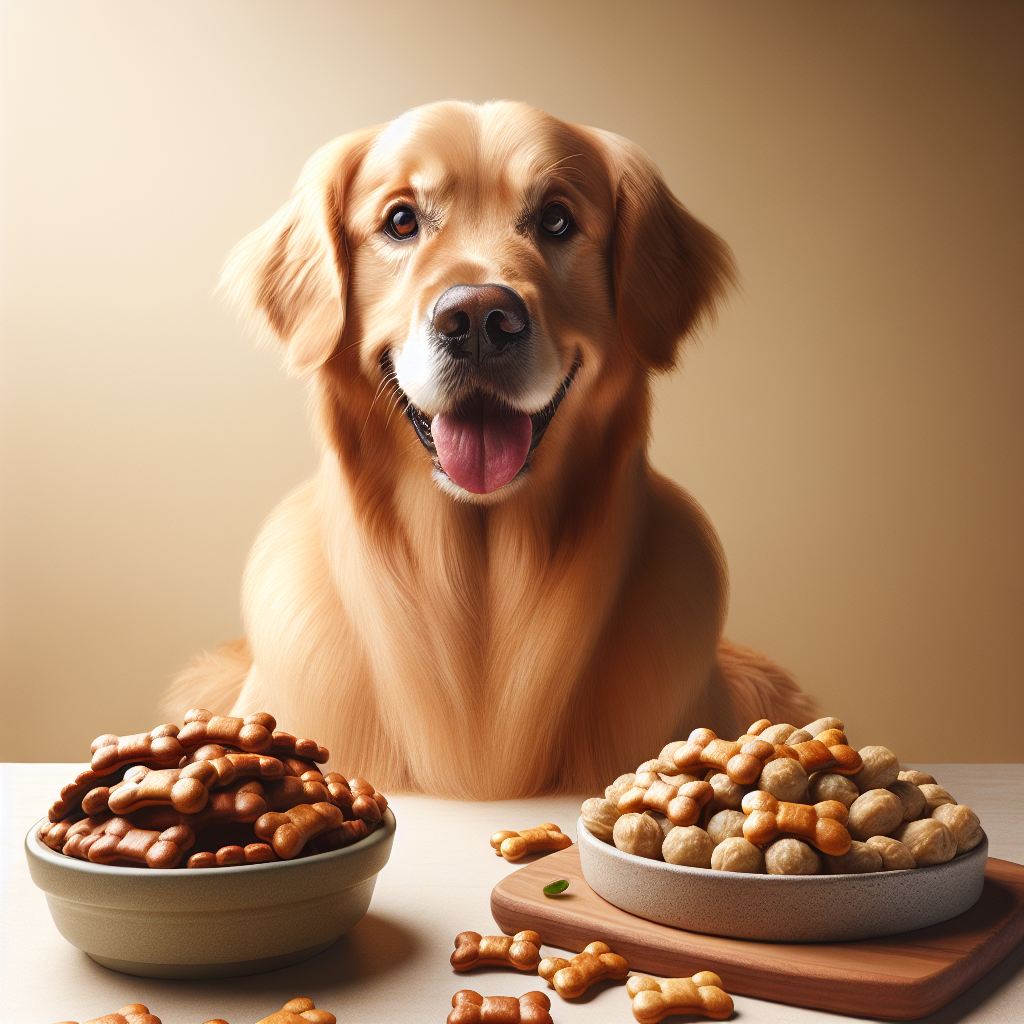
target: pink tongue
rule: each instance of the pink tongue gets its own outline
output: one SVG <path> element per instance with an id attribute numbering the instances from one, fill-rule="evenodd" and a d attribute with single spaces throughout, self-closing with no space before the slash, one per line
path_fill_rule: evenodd
<path id="1" fill-rule="evenodd" d="M 512 413 L 499 409 L 489 402 L 480 401 L 458 413 L 441 413 L 433 418 L 431 431 L 441 466 L 446 474 L 460 487 L 472 493 L 490 493 L 511 481 L 522 468 L 528 456 L 532 437 L 532 422 L 526 413 Z"/>

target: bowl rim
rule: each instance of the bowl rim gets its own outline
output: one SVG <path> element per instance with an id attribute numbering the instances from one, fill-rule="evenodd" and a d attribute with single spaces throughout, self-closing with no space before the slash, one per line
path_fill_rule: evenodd
<path id="1" fill-rule="evenodd" d="M 664 861 L 630 854 L 596 837 L 586 826 L 581 815 L 577 822 L 578 842 L 588 841 L 600 847 L 602 853 L 626 865 L 641 862 L 646 869 L 678 874 L 681 878 L 690 875 L 711 879 L 726 885 L 756 884 L 822 886 L 861 884 L 858 880 L 875 880 L 913 874 L 916 879 L 924 871 L 959 865 L 983 855 L 987 861 L 988 835 L 983 831 L 981 841 L 972 849 L 943 863 L 910 869 L 853 873 L 826 873 L 811 875 L 772 875 L 765 872 L 736 872 L 672 864 Z"/>
<path id="2" fill-rule="evenodd" d="M 337 850 L 287 860 L 220 867 L 190 869 L 185 866 L 163 869 L 97 863 L 66 855 L 47 846 L 38 838 L 38 831 L 48 817 L 41 818 L 33 824 L 26 835 L 24 844 L 27 855 L 36 857 L 59 868 L 91 874 L 109 874 L 113 877 L 153 879 L 222 877 L 243 876 L 285 870 L 300 865 L 323 865 L 331 862 L 357 856 L 390 839 L 396 831 L 397 822 L 390 805 L 384 812 L 381 824 L 362 840 Z"/>

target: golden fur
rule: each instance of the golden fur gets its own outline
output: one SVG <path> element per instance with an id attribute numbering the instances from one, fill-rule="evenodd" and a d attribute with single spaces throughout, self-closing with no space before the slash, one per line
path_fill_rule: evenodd
<path id="1" fill-rule="evenodd" d="M 759 716 L 803 725 L 814 705 L 776 665 L 721 638 L 727 599 L 726 566 L 716 534 L 695 500 L 647 464 L 651 373 L 672 367 L 680 340 L 708 319 L 734 276 L 726 244 L 676 202 L 650 160 L 632 143 L 603 131 L 570 125 L 522 104 L 448 102 L 414 110 L 389 126 L 353 133 L 326 146 L 307 164 L 291 202 L 233 252 L 224 276 L 235 300 L 284 351 L 290 370 L 308 377 L 323 458 L 318 476 L 285 499 L 262 528 L 246 569 L 242 593 L 246 638 L 195 661 L 174 684 L 164 707 L 177 715 L 196 703 L 226 714 L 270 710 L 289 731 L 315 737 L 332 750 L 332 766 L 369 777 L 383 791 L 410 790 L 468 798 L 509 798 L 556 790 L 593 792 L 698 725 L 731 737 Z M 518 290 L 538 324 L 539 409 L 577 358 L 582 365 L 524 474 L 490 495 L 469 495 L 443 479 L 399 406 L 405 364 L 415 364 L 418 326 L 444 290 L 456 284 L 498 282 Z M 571 210 L 579 231 L 563 245 L 539 238 L 530 217 L 553 197 Z M 423 212 L 424 232 L 414 245 L 391 244 L 381 222 L 397 198 Z M 391 354 L 399 369 L 385 376 L 381 358 Z"/>

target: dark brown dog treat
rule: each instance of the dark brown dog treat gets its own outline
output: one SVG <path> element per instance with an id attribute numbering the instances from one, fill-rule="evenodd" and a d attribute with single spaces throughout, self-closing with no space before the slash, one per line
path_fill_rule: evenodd
<path id="1" fill-rule="evenodd" d="M 347 818 L 353 817 L 351 811 L 354 798 L 347 781 L 341 773 L 328 773 L 323 779 L 328 792 L 330 801 L 343 810 Z"/>
<path id="2" fill-rule="evenodd" d="M 273 734 L 272 744 L 268 753 L 276 757 L 292 757 L 308 759 L 320 763 L 326 763 L 329 758 L 329 752 L 326 747 L 321 746 L 313 740 L 298 738 L 284 731 L 276 730 Z"/>
<path id="3" fill-rule="evenodd" d="M 387 809 L 388 804 L 385 796 L 376 791 L 372 784 L 359 776 L 349 780 L 349 788 L 353 797 L 351 812 L 355 818 L 363 820 L 370 825 L 374 825 L 382 819 L 383 812 Z"/>
<path id="4" fill-rule="evenodd" d="M 341 810 L 328 802 L 313 803 L 296 806 L 285 813 L 269 812 L 257 818 L 254 826 L 257 837 L 272 844 L 275 853 L 283 859 L 291 859 L 298 855 L 308 841 L 323 833 L 338 827 L 344 819 Z"/>
<path id="5" fill-rule="evenodd" d="M 82 849 L 82 845 L 85 839 L 93 834 L 101 834 L 112 817 L 109 813 L 79 820 L 69 827 L 65 833 L 63 846 L 61 851 L 64 855 L 76 857 L 80 859 L 87 859 L 86 854 Z"/>
<path id="6" fill-rule="evenodd" d="M 550 1013 L 550 1000 L 544 993 L 537 991 L 529 992 L 520 997 L 492 996 L 485 997 L 472 990 L 461 990 L 452 997 L 452 1009 L 445 1024 L 552 1024 Z"/>
<path id="7" fill-rule="evenodd" d="M 285 766 L 285 774 L 296 777 L 300 777 L 308 771 L 319 771 L 318 765 L 312 761 L 289 755 L 276 755 L 280 759 Z"/>
<path id="8" fill-rule="evenodd" d="M 38 839 L 49 848 L 56 851 L 61 851 L 66 841 L 67 833 L 75 820 L 69 818 L 58 822 L 46 822 L 37 833 Z"/>
<path id="9" fill-rule="evenodd" d="M 187 864 L 187 868 L 210 868 L 272 862 L 278 860 L 271 846 L 265 843 L 254 842 L 245 846 L 233 845 L 222 846 L 217 851 L 202 851 L 192 855 Z"/>
<path id="10" fill-rule="evenodd" d="M 253 779 L 247 782 L 235 783 L 225 789 L 212 791 L 203 810 L 195 814 L 183 814 L 168 806 L 151 806 L 143 808 L 132 815 L 133 822 L 141 828 L 164 829 L 177 825 L 186 826 L 197 834 L 210 826 L 237 823 L 251 823 L 267 811 L 267 805 L 261 791 L 262 785 Z"/>
<path id="11" fill-rule="evenodd" d="M 93 741 L 92 771 L 101 774 L 109 774 L 117 769 L 130 764 L 162 769 L 176 767 L 186 752 L 177 737 L 179 731 L 177 725 L 167 724 L 158 727 L 150 732 L 123 736 L 106 734 Z"/>
<path id="12" fill-rule="evenodd" d="M 287 775 L 279 779 L 269 780 L 263 783 L 264 797 L 269 811 L 285 811 L 300 804 L 311 804 L 330 800 L 328 789 L 323 783 L 312 780 L 305 781 L 293 775 Z"/>
<path id="13" fill-rule="evenodd" d="M 276 727 L 276 720 L 267 713 L 257 713 L 243 718 L 224 716 L 216 716 L 204 709 L 192 709 L 186 713 L 184 726 L 178 734 L 178 740 L 187 753 L 209 743 L 226 744 L 237 747 L 245 752 L 262 753 L 268 750 L 272 743 L 272 732 Z"/>
<path id="14" fill-rule="evenodd" d="M 78 842 L 76 837 L 65 844 L 65 853 L 96 863 L 113 864 L 146 865 L 153 868 L 175 868 L 183 855 L 196 841 L 192 830 L 183 826 L 176 826 L 160 832 L 136 828 L 128 818 L 112 817 L 97 830 L 92 831 Z"/>
<path id="15" fill-rule="evenodd" d="M 309 842 L 308 846 L 316 853 L 322 853 L 346 847 L 355 843 L 366 837 L 370 832 L 370 828 L 364 821 L 358 819 L 351 821 L 344 821 L 336 828 L 324 833 Z"/>
<path id="16" fill-rule="evenodd" d="M 50 822 L 58 822 L 74 814 L 80 807 L 83 796 L 93 788 L 113 785 L 123 777 L 120 771 L 100 773 L 87 769 L 76 776 L 74 780 L 63 787 L 58 798 L 50 808 L 48 815 Z"/>

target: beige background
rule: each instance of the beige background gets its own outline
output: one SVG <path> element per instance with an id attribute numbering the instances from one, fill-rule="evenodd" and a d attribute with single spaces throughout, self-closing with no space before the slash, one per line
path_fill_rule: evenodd
<path id="1" fill-rule="evenodd" d="M 315 466 L 299 384 L 280 373 L 275 354 L 256 350 L 211 294 L 224 254 L 284 201 L 305 158 L 325 140 L 437 98 L 520 98 L 570 120 L 602 126 L 633 138 L 655 157 L 678 196 L 734 246 L 744 287 L 679 373 L 659 383 L 653 459 L 702 501 L 721 533 L 733 572 L 729 636 L 776 656 L 847 725 L 854 743 L 883 742 L 908 761 L 1022 761 L 1024 574 L 1022 468 L 1022 6 L 1018 3 L 495 3 L 119 2 L 4 2 L 2 32 L 3 329 L 0 370 L 0 576 L 4 760 L 82 760 L 95 734 L 154 726 L 156 700 L 172 674 L 195 650 L 239 633 L 238 588 L 244 557 L 263 516 Z"/>

